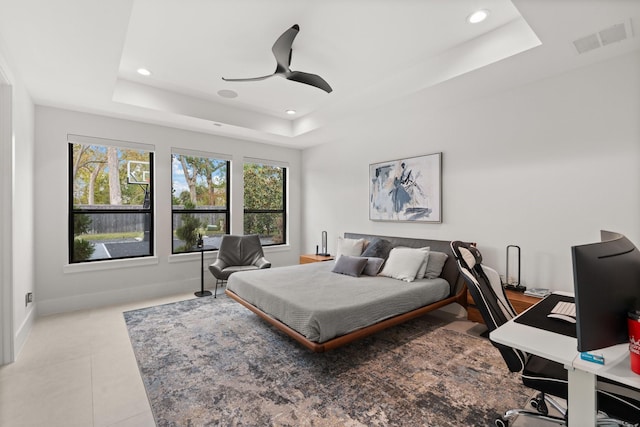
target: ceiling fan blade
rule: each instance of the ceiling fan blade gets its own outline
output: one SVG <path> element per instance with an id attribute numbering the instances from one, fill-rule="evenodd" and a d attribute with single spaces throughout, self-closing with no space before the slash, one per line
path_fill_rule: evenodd
<path id="1" fill-rule="evenodd" d="M 292 44 L 300 29 L 297 24 L 291 27 L 287 30 L 277 39 L 272 48 L 273 53 L 277 63 L 276 71 L 273 74 L 265 76 L 250 78 L 238 78 L 232 79 L 221 77 L 225 81 L 257 81 L 266 79 L 275 75 L 278 75 L 287 79 L 312 86 L 316 87 L 328 93 L 332 92 L 331 86 L 321 77 L 315 74 L 297 71 L 291 71 L 290 68 L 292 52 Z"/>
<path id="2" fill-rule="evenodd" d="M 286 79 L 316 87 L 325 91 L 329 93 L 333 92 L 331 86 L 321 77 L 315 74 L 297 71 L 292 71 L 286 75 Z"/>
<path id="3" fill-rule="evenodd" d="M 248 78 L 227 78 L 221 77 L 225 81 L 232 81 L 230 82 L 239 81 L 257 81 L 264 80 L 268 78 L 273 77 L 273 74 L 269 75 L 263 76 L 260 77 Z"/>
<path id="4" fill-rule="evenodd" d="M 291 59 L 291 49 L 293 42 L 299 31 L 299 26 L 296 24 L 287 30 L 277 39 L 272 48 L 273 53 L 277 63 L 276 73 L 281 73 L 289 70 L 289 67 Z"/>

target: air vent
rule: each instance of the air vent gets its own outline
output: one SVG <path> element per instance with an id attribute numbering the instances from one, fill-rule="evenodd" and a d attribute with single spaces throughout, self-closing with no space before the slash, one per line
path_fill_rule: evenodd
<path id="1" fill-rule="evenodd" d="M 621 23 L 608 28 L 599 32 L 600 39 L 603 46 L 620 41 L 625 40 L 627 37 L 625 28 L 624 24 Z"/>
<path id="2" fill-rule="evenodd" d="M 582 54 L 592 50 L 618 42 L 622 41 L 633 36 L 631 18 L 625 22 L 613 25 L 596 33 L 591 34 L 573 41 L 574 46 L 579 54 Z"/>
<path id="3" fill-rule="evenodd" d="M 593 34 L 574 41 L 574 45 L 579 54 L 581 54 L 597 48 L 601 47 L 600 42 L 596 34 Z"/>

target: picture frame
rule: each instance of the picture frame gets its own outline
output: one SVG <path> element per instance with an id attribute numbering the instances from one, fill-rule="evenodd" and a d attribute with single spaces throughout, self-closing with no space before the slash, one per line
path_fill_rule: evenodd
<path id="1" fill-rule="evenodd" d="M 383 221 L 433 223 L 442 223 L 442 152 L 370 164 L 369 169 L 369 219 L 373 221 Z"/>

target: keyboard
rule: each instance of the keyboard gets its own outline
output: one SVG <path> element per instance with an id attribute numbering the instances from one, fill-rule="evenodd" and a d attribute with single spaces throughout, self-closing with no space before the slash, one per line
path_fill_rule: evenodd
<path id="1" fill-rule="evenodd" d="M 554 307 L 551 311 L 552 314 L 559 314 L 573 317 L 576 318 L 576 312 L 575 303 L 560 301 Z"/>

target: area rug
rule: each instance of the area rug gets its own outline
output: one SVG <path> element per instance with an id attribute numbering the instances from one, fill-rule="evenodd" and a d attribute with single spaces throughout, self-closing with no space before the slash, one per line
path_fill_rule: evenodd
<path id="1" fill-rule="evenodd" d="M 509 374 L 499 353 L 486 339 L 447 329 L 443 320 L 429 315 L 392 328 L 333 351 L 319 354 L 312 353 L 231 299 L 224 296 L 188 300 L 124 313 L 131 341 L 157 426 L 488 426 L 504 410 L 520 406 L 526 402 L 528 393 L 517 375 Z"/>

